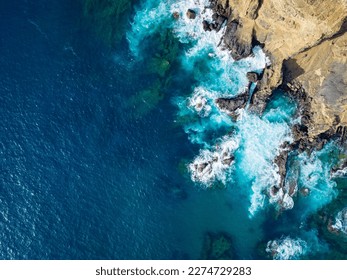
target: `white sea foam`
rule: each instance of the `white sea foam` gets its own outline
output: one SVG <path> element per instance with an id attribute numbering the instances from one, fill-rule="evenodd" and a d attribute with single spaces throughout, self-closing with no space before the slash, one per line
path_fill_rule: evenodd
<path id="1" fill-rule="evenodd" d="M 347 234 L 347 207 L 344 208 L 344 209 L 339 212 L 338 213 L 335 218 L 335 222 L 332 226 L 334 229 L 345 234 Z"/>
<path id="2" fill-rule="evenodd" d="M 214 99 L 218 97 L 219 95 L 218 93 L 213 91 L 209 91 L 202 87 L 196 87 L 192 96 L 188 98 L 188 107 L 199 114 L 199 116 L 204 117 L 205 117 L 209 116 L 212 110 L 212 107 L 215 107 L 214 103 Z"/>
<path id="3" fill-rule="evenodd" d="M 342 169 L 340 169 L 332 173 L 331 176 L 333 178 L 346 177 L 347 175 L 347 167 L 346 167 Z"/>
<path id="4" fill-rule="evenodd" d="M 286 260 L 297 259 L 299 258 L 306 253 L 308 247 L 306 242 L 299 238 L 295 239 L 293 239 L 289 237 L 283 237 L 283 238 L 276 240 L 269 241 L 267 244 L 266 251 L 268 253 L 276 260 Z"/>
<path id="5" fill-rule="evenodd" d="M 209 0 L 169 0 L 165 2 L 151 0 L 147 0 L 143 4 L 137 11 L 135 15 L 131 30 L 127 33 L 130 49 L 135 56 L 139 56 L 141 45 L 145 38 L 155 33 L 160 29 L 171 28 L 179 41 L 187 46 L 185 55 L 181 56 L 181 62 L 186 70 L 191 70 L 204 87 L 208 89 L 221 91 L 230 95 L 234 95 L 244 90 L 248 83 L 246 76 L 247 71 L 261 71 L 269 62 L 269 60 L 259 46 L 253 49 L 254 57 L 249 57 L 240 61 L 236 62 L 231 58 L 229 51 L 220 44 L 226 28 L 225 26 L 218 32 L 214 31 L 208 32 L 204 31 L 202 23 L 203 20 L 212 21 L 213 10 L 209 8 Z M 195 70 L 195 61 L 204 59 L 207 67 L 211 70 L 200 74 Z M 196 19 L 189 19 L 186 15 L 187 9 L 193 9 L 196 13 Z M 175 20 L 172 15 L 177 11 L 179 14 L 179 18 Z"/>
<path id="6" fill-rule="evenodd" d="M 286 163 L 287 166 L 286 168 L 287 170 L 284 185 L 279 189 L 275 186 L 270 189 L 269 196 L 270 196 L 269 200 L 271 204 L 275 204 L 275 208 L 279 211 L 292 209 L 294 206 L 294 201 L 293 197 L 297 194 L 298 188 L 297 182 L 298 178 L 298 170 L 297 166 L 293 165 L 289 167 L 288 168 L 289 162 Z"/>
<path id="7" fill-rule="evenodd" d="M 246 110 L 241 111 L 240 119 L 237 125 L 239 129 L 240 138 L 242 139 L 241 144 L 242 149 L 240 166 L 249 179 L 252 183 L 251 190 L 252 188 L 251 203 L 249 210 L 251 216 L 255 214 L 259 209 L 263 208 L 266 198 L 265 193 L 269 193 L 272 186 L 277 186 L 280 181 L 280 177 L 278 173 L 278 167 L 272 163 L 275 157 L 280 151 L 281 144 L 286 141 L 291 142 L 292 138 L 289 126 L 285 123 L 271 123 L 264 118 L 250 114 Z M 277 199 L 273 199 L 269 201 L 275 203 Z"/>
<path id="8" fill-rule="evenodd" d="M 313 212 L 317 210 L 321 207 L 328 203 L 336 196 L 336 192 L 335 188 L 336 184 L 330 177 L 331 164 L 325 160 L 323 156 L 329 155 L 329 151 L 333 148 L 332 144 L 328 144 L 322 150 L 317 152 L 313 152 L 310 156 L 306 153 L 298 154 L 297 160 L 299 163 L 299 170 L 300 168 L 299 177 L 299 183 L 300 187 L 309 189 L 309 195 L 301 202 L 306 204 L 307 206 L 304 211 L 307 213 Z"/>
<path id="9" fill-rule="evenodd" d="M 144 39 L 158 31 L 158 28 L 164 25 L 169 28 L 170 24 L 164 21 L 169 18 L 170 14 L 170 6 L 166 2 L 160 1 L 150 0 L 146 0 L 142 5 L 140 9 L 138 9 L 134 17 L 131 30 L 127 34 L 127 38 L 129 43 L 129 47 L 132 53 L 137 57 L 139 56 L 140 52 L 140 46 Z"/>
<path id="10" fill-rule="evenodd" d="M 202 149 L 199 155 L 189 167 L 193 180 L 209 186 L 216 180 L 225 182 L 228 176 L 224 173 L 231 167 L 222 163 L 222 157 L 220 151 L 215 149 L 214 145 L 215 141 L 210 139 L 209 132 L 214 132 L 221 128 L 235 127 L 237 131 L 233 136 L 227 136 L 228 141 L 239 143 L 230 150 L 238 149 L 240 163 L 239 166 L 247 178 L 251 189 L 251 200 L 249 210 L 251 216 L 264 206 L 267 199 L 265 193 L 269 193 L 271 187 L 278 184 L 280 179 L 277 166 L 272 163 L 278 153 L 281 145 L 285 141 L 292 142 L 289 126 L 283 119 L 279 121 L 273 121 L 280 110 L 274 109 L 262 118 L 251 114 L 244 110 L 240 110 L 240 117 L 238 122 L 234 123 L 229 116 L 216 107 L 214 102 L 217 97 L 232 97 L 244 91 L 248 84 L 246 73 L 252 71 L 261 72 L 270 62 L 260 47 L 256 47 L 252 50 L 254 55 L 239 61 L 234 61 L 231 57 L 229 51 L 220 44 L 225 29 L 225 25 L 219 32 L 204 32 L 202 22 L 204 20 L 211 21 L 213 11 L 208 8 L 210 0 L 169 0 L 164 3 L 152 0 L 147 0 L 141 9 L 136 14 L 132 29 L 128 35 L 129 43 L 134 54 L 138 53 L 142 40 L 160 28 L 171 28 L 178 39 L 185 47 L 185 54 L 180 57 L 181 63 L 186 71 L 191 74 L 197 85 L 189 98 L 177 98 L 173 101 L 179 106 L 178 116 L 182 119 L 192 121 L 183 121 L 184 129 L 192 143 L 202 144 Z M 293 206 L 293 200 L 288 194 L 284 193 L 270 199 L 269 203 L 277 203 L 280 199 L 284 206 L 289 209 Z M 193 9 L 196 13 L 196 19 L 189 19 L 186 15 L 187 9 Z M 204 169 L 198 172 L 196 165 L 208 162 Z M 176 12 L 180 13 L 178 19 L 173 19 L 172 14 Z"/>
<path id="11" fill-rule="evenodd" d="M 227 175 L 227 170 L 232 166 L 234 159 L 233 153 L 237 148 L 239 144 L 237 138 L 228 136 L 225 136 L 217 142 L 217 144 L 210 150 L 205 149 L 200 151 L 200 153 L 189 166 L 189 169 L 191 173 L 191 179 L 196 182 L 202 183 L 205 187 L 209 187 L 213 182 L 217 180 L 221 182 L 226 183 Z"/>

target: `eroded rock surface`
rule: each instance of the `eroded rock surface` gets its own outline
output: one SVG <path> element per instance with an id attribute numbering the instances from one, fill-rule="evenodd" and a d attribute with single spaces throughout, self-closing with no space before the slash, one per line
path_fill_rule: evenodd
<path id="1" fill-rule="evenodd" d="M 228 23 L 224 40 L 225 45 L 230 48 L 232 56 L 237 60 L 251 54 L 251 50 L 254 44 L 261 44 L 271 61 L 271 65 L 265 70 L 262 79 L 258 83 L 258 90 L 252 97 L 250 104 L 250 110 L 261 114 L 272 91 L 281 85 L 299 84 L 306 93 L 310 101 L 309 111 L 307 115 L 309 119 L 307 137 L 312 140 L 319 135 L 332 129 L 336 132 L 344 129 L 347 125 L 347 94 L 346 90 L 347 78 L 346 54 L 347 50 L 347 0 L 342 0 L 220 0 L 216 2 L 223 6 L 225 11 L 229 11 Z"/>

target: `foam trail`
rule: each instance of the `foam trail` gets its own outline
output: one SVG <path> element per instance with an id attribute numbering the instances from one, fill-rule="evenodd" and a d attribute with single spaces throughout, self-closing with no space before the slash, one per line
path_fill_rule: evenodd
<path id="1" fill-rule="evenodd" d="M 251 216 L 264 207 L 267 200 L 266 195 L 271 187 L 279 182 L 278 168 L 273 163 L 274 158 L 280 151 L 281 144 L 286 141 L 292 142 L 288 121 L 292 112 L 276 108 L 268 112 L 262 118 L 253 115 L 244 110 L 240 114 L 238 122 L 233 122 L 229 116 L 217 108 L 215 104 L 215 99 L 221 97 L 232 97 L 246 90 L 249 83 L 246 76 L 247 72 L 254 71 L 260 73 L 270 62 L 260 47 L 256 47 L 252 50 L 254 55 L 238 61 L 232 59 L 227 48 L 219 47 L 225 30 L 225 26 L 218 32 L 205 32 L 202 23 L 203 19 L 211 23 L 213 11 L 206 7 L 210 5 L 209 0 L 166 1 L 165 4 L 149 0 L 142 5 L 141 9 L 137 11 L 132 29 L 128 34 L 130 48 L 135 55 L 139 53 L 142 40 L 160 29 L 171 29 L 182 45 L 185 53 L 179 58 L 183 67 L 195 82 L 188 97 L 179 97 L 173 98 L 173 102 L 178 106 L 178 121 L 181 122 L 191 142 L 201 145 L 200 154 L 193 161 L 189 167 L 193 180 L 209 187 L 215 181 L 226 182 L 230 176 L 221 175 L 230 168 L 226 168 L 221 162 L 221 156 L 214 146 L 215 139 L 234 130 L 233 136 L 226 136 L 227 140 L 238 143 L 236 163 L 240 171 L 246 179 L 239 184 L 251 187 L 251 194 L 249 211 Z M 185 14 L 188 9 L 193 9 L 196 13 L 196 19 L 189 19 Z M 204 175 L 198 171 L 203 162 L 206 168 Z M 179 13 L 178 19 L 173 18 L 173 13 Z M 276 203 L 276 199 L 269 199 L 270 203 Z M 212 161 L 216 156 L 220 160 Z M 212 163 L 205 165 L 206 161 Z M 288 200 L 288 205 L 292 202 Z"/>
<path id="2" fill-rule="evenodd" d="M 231 118 L 226 114 L 218 110 L 214 100 L 222 95 L 215 91 L 210 91 L 203 87 L 196 87 L 194 90 L 192 95 L 186 98 L 178 98 L 174 99 L 174 103 L 179 107 L 178 117 L 182 119 L 188 119 L 189 121 L 183 124 L 184 129 L 192 143 L 201 144 L 206 148 L 210 147 L 209 133 L 213 132 L 215 133 L 219 131 L 231 128 L 233 124 Z"/>
<path id="3" fill-rule="evenodd" d="M 338 212 L 335 218 L 335 222 L 331 227 L 335 230 L 342 233 L 347 234 L 347 207 L 346 207 L 339 212 Z"/>
<path id="4" fill-rule="evenodd" d="M 279 184 L 280 179 L 277 166 L 272 163 L 275 157 L 280 151 L 281 144 L 286 141 L 291 142 L 292 140 L 291 132 L 288 124 L 284 123 L 272 123 L 267 120 L 266 117 L 262 118 L 251 114 L 242 109 L 239 122 L 237 124 L 241 140 L 241 149 L 239 153 L 240 162 L 239 167 L 243 172 L 251 184 L 251 188 L 252 192 L 251 197 L 251 204 L 249 208 L 250 215 L 252 216 L 260 209 L 264 207 L 266 199 L 265 193 L 268 193 L 271 187 Z M 276 201 L 269 201 L 274 203 Z"/>
<path id="5" fill-rule="evenodd" d="M 308 195 L 301 201 L 302 205 L 302 214 L 306 215 L 316 211 L 336 197 L 337 193 L 335 189 L 337 183 L 330 178 L 330 171 L 335 162 L 334 157 L 331 156 L 334 146 L 333 141 L 324 147 L 321 151 L 313 152 L 310 156 L 306 153 L 299 154 L 296 159 L 299 165 L 299 173 L 300 175 L 298 181 L 299 188 L 308 190 Z"/>
<path id="6" fill-rule="evenodd" d="M 331 176 L 333 178 L 342 178 L 347 176 L 347 167 L 346 167 L 342 169 L 340 169 L 332 173 Z"/>
<path id="7" fill-rule="evenodd" d="M 191 179 L 196 182 L 202 183 L 205 187 L 209 187 L 212 183 L 216 181 L 220 181 L 224 184 L 226 183 L 227 175 L 227 170 L 232 166 L 234 159 L 233 153 L 239 144 L 235 138 L 226 136 L 218 141 L 219 143 L 211 150 L 201 150 L 199 156 L 195 158 L 193 162 L 189 164 L 189 168 L 191 175 Z"/>
<path id="8" fill-rule="evenodd" d="M 287 237 L 283 237 L 280 239 L 270 241 L 267 243 L 266 252 L 270 254 L 274 260 L 289 260 L 298 259 L 305 254 L 306 254 L 308 246 L 306 242 L 299 238 L 295 239 L 289 237 L 289 236 Z"/>
<path id="9" fill-rule="evenodd" d="M 161 28 L 170 28 L 170 21 L 168 20 L 170 17 L 170 7 L 167 2 L 160 1 L 148 0 L 143 2 L 141 6 L 137 11 L 134 18 L 130 31 L 126 34 L 127 39 L 129 43 L 129 47 L 131 51 L 135 57 L 139 57 L 141 53 L 141 45 L 145 40 L 147 38 L 157 32 Z M 173 1 L 167 1 L 170 3 Z"/>

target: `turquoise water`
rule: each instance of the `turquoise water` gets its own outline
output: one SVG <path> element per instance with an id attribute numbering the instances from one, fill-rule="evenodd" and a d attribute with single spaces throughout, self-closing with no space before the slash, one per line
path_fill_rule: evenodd
<path id="1" fill-rule="evenodd" d="M 330 176 L 330 169 L 337 164 L 338 150 L 334 142 L 328 143 L 322 151 L 314 151 L 311 155 L 294 151 L 289 154 L 287 182 L 295 182 L 295 191 L 308 188 L 311 194 L 306 197 L 296 194 L 292 198 L 285 194 L 278 194 L 270 199 L 267 194 L 272 186 L 278 184 L 280 179 L 273 161 L 285 142 L 292 143 L 291 126 L 301 120 L 296 115 L 296 104 L 282 92 L 276 92 L 262 117 L 247 112 L 247 108 L 240 111 L 238 120 L 234 121 L 224 112 L 218 109 L 214 102 L 217 97 L 232 97 L 244 91 L 248 84 L 246 73 L 252 71 L 260 73 L 270 62 L 259 46 L 253 49 L 253 56 L 236 62 L 231 59 L 227 51 L 218 46 L 223 32 L 203 32 L 201 22 L 205 19 L 210 20 L 213 11 L 204 8 L 208 6 L 208 1 L 201 1 L 169 1 L 164 4 L 153 1 L 143 1 L 137 9 L 131 29 L 127 34 L 130 47 L 135 59 L 143 59 L 147 55 L 140 43 L 163 30 L 170 30 L 180 43 L 180 53 L 178 62 L 191 82 L 190 88 L 175 94 L 171 98 L 172 102 L 177 108 L 177 122 L 185 132 L 189 140 L 196 148 L 196 154 L 186 166 L 192 182 L 199 188 L 206 189 L 223 186 L 226 197 L 230 196 L 228 202 L 237 214 L 229 210 L 230 216 L 237 215 L 242 221 L 234 219 L 228 222 L 232 225 L 228 232 L 232 235 L 237 244 L 241 242 L 239 235 L 246 236 L 248 231 L 248 249 L 235 245 L 242 256 L 251 256 L 257 242 L 265 238 L 270 231 L 263 224 L 271 211 L 279 211 L 277 204 L 283 199 L 287 200 L 288 213 L 282 214 L 295 220 L 295 224 L 299 226 L 299 230 L 286 229 L 280 230 L 281 234 L 277 233 L 278 250 L 274 258 L 299 258 L 328 250 L 328 246 L 324 241 L 320 242 L 317 230 L 304 228 L 306 219 L 331 202 L 337 197 L 336 183 Z M 233 154 L 236 160 L 230 166 L 225 166 L 220 161 L 222 152 Z M 213 158 L 219 159 L 207 167 L 208 171 L 200 175 L 193 167 L 205 162 L 212 162 Z M 197 18 L 193 20 L 187 18 L 184 13 L 189 7 L 197 11 Z M 278 228 L 281 228 L 281 213 L 277 213 Z M 242 229 L 235 231 L 235 224 L 243 224 Z M 179 12 L 179 19 L 173 19 L 173 12 Z M 233 201 L 232 196 L 236 196 L 238 201 Z M 287 244 L 280 248 L 279 244 Z"/>

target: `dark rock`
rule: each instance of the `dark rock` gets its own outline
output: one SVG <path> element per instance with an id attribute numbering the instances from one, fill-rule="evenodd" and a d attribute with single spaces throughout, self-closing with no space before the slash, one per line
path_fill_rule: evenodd
<path id="1" fill-rule="evenodd" d="M 256 83 L 259 79 L 258 73 L 254 72 L 248 72 L 247 75 L 248 80 L 253 83 Z"/>
<path id="2" fill-rule="evenodd" d="M 205 20 L 202 22 L 204 31 L 211 31 L 210 23 L 207 21 Z"/>
<path id="3" fill-rule="evenodd" d="M 226 12 L 226 11 L 222 4 L 218 4 L 214 7 L 214 11 L 220 15 L 224 15 Z"/>
<path id="4" fill-rule="evenodd" d="M 223 26 L 223 25 L 227 20 L 227 18 L 225 16 L 221 15 L 219 15 L 217 19 L 216 18 L 215 22 L 217 25 L 217 27 L 216 31 L 218 32 Z"/>
<path id="5" fill-rule="evenodd" d="M 251 40 L 248 42 L 241 40 L 238 34 L 242 32 L 242 31 L 238 30 L 242 27 L 238 21 L 234 20 L 227 25 L 226 31 L 224 35 L 224 42 L 225 44 L 229 49 L 233 58 L 236 60 L 240 60 L 241 59 L 249 56 L 252 52 L 252 45 Z"/>
<path id="6" fill-rule="evenodd" d="M 268 101 L 271 96 L 272 93 L 270 93 L 262 91 L 258 91 L 254 93 L 253 93 L 250 100 L 250 107 L 247 109 L 251 112 L 260 115 L 263 113 L 267 105 Z"/>
<path id="7" fill-rule="evenodd" d="M 190 19 L 195 19 L 196 17 L 196 12 L 194 10 L 190 9 L 188 9 L 186 13 L 186 16 Z"/>
<path id="8" fill-rule="evenodd" d="M 301 188 L 300 191 L 301 194 L 306 197 L 307 196 L 310 194 L 310 189 L 305 187 L 303 188 Z"/>
<path id="9" fill-rule="evenodd" d="M 179 20 L 179 16 L 180 18 L 179 12 L 173 12 L 172 17 L 173 15 L 173 18 L 177 20 L 178 18 Z"/>
<path id="10" fill-rule="evenodd" d="M 227 165 L 231 165 L 232 161 L 233 162 L 235 158 L 232 154 L 231 156 L 227 157 L 222 160 L 222 163 Z"/>
<path id="11" fill-rule="evenodd" d="M 241 109 L 246 107 L 249 96 L 248 92 L 245 92 L 241 94 L 231 98 L 219 98 L 215 100 L 216 105 L 222 110 L 225 110 L 230 116 L 236 120 L 238 116 L 237 112 L 235 112 L 237 109 Z"/>
<path id="12" fill-rule="evenodd" d="M 297 141 L 303 138 L 307 137 L 308 133 L 308 129 L 307 126 L 300 124 L 294 124 L 292 128 L 292 133 L 294 137 L 294 140 Z"/>
<path id="13" fill-rule="evenodd" d="M 288 158 L 288 155 L 290 150 L 288 148 L 284 148 L 280 153 L 274 160 L 274 163 L 278 166 L 279 170 L 278 172 L 280 176 L 280 182 L 279 186 L 276 187 L 280 188 L 283 188 L 284 186 L 286 174 L 287 173 L 286 166 Z"/>
<path id="14" fill-rule="evenodd" d="M 222 232 L 218 233 L 213 233 L 207 232 L 204 238 L 204 241 L 203 245 L 201 258 L 207 260 L 222 260 L 220 259 L 228 260 L 235 259 L 235 256 L 233 250 L 233 245 L 231 237 L 227 234 Z"/>
<path id="15" fill-rule="evenodd" d="M 212 16 L 212 20 L 215 21 L 217 20 L 219 16 L 218 13 L 214 13 Z"/>
<path id="16" fill-rule="evenodd" d="M 209 27 L 210 27 L 211 30 L 216 30 L 218 32 L 217 30 L 218 26 L 217 24 L 213 22 L 214 23 L 211 23 Z"/>
<path id="17" fill-rule="evenodd" d="M 202 163 L 198 165 L 197 168 L 198 172 L 201 172 L 199 173 L 203 172 L 203 171 L 208 165 L 208 163 Z"/>
<path id="18" fill-rule="evenodd" d="M 338 126 L 336 131 L 336 135 L 339 139 L 341 144 L 345 143 L 347 138 L 347 127 L 345 126 Z"/>

